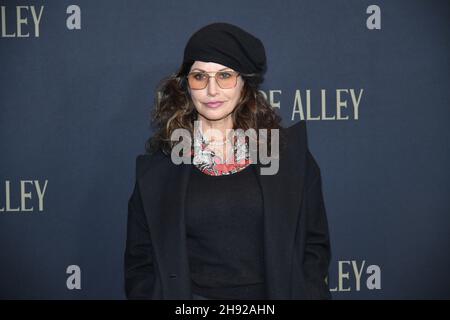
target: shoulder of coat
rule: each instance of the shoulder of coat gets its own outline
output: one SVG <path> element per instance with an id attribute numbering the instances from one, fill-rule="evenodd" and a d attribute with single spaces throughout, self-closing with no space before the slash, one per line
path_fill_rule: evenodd
<path id="1" fill-rule="evenodd" d="M 138 155 L 136 158 L 136 177 L 139 177 L 143 175 L 152 167 L 164 161 L 167 161 L 167 156 L 161 151 L 157 151 L 157 152 L 149 154 L 149 153 Z"/>
<path id="2" fill-rule="evenodd" d="M 297 150 L 303 150 L 307 148 L 307 138 L 306 121 L 302 120 L 286 128 L 283 128 L 287 140 L 288 148 L 291 149 L 293 148 Z"/>

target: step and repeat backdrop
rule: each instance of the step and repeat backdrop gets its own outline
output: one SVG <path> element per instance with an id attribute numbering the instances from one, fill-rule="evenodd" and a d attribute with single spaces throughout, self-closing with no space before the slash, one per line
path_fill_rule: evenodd
<path id="1" fill-rule="evenodd" d="M 193 32 L 211 22 L 228 22 L 244 28 L 262 40 L 266 48 L 268 68 L 261 90 L 283 119 L 284 127 L 306 119 L 310 148 L 321 169 L 324 198 L 329 221 L 332 249 L 329 284 L 334 299 L 450 299 L 450 111 L 449 60 L 450 38 L 450 1 L 319 1 L 315 0 L 201 1 L 128 1 L 122 0 L 0 1 L 0 299 L 124 299 L 123 256 L 125 246 L 128 200 L 134 187 L 136 155 L 145 153 L 144 143 L 152 133 L 150 118 L 158 82 L 178 69 L 186 42 Z"/>

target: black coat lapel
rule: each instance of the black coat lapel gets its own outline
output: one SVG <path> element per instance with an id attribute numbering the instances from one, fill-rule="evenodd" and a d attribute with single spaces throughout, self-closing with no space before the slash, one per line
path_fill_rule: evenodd
<path id="1" fill-rule="evenodd" d="M 267 286 L 267 291 L 269 299 L 289 299 L 291 291 L 291 270 L 295 236 L 300 213 L 301 197 L 302 193 L 303 179 L 299 165 L 301 161 L 295 162 L 296 152 L 281 152 L 280 157 L 279 172 L 274 175 L 262 175 L 260 170 L 262 166 L 259 162 L 254 166 L 260 185 L 263 197 L 264 217 L 264 240 L 265 266 Z"/>
<path id="2" fill-rule="evenodd" d="M 148 218 L 150 231 L 153 245 L 153 250 L 160 273 L 164 299 L 191 299 L 190 277 L 186 244 L 186 238 L 184 214 L 184 202 L 188 180 L 192 166 L 183 164 L 179 165 L 172 164 L 170 158 L 164 158 L 154 165 L 140 180 L 140 184 L 142 195 L 144 209 Z"/>

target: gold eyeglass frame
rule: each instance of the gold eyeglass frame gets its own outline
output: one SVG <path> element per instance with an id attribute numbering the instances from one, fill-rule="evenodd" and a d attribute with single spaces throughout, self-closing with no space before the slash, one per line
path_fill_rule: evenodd
<path id="1" fill-rule="evenodd" d="M 245 76 L 252 77 L 250 76 L 255 76 L 258 74 L 248 74 L 242 73 L 235 71 L 231 71 L 225 70 L 223 71 L 211 72 L 197 71 L 189 72 L 186 76 L 186 80 L 191 90 L 202 90 L 206 88 L 209 84 L 209 82 L 211 75 L 209 74 L 214 74 L 214 76 L 216 83 L 220 88 L 225 89 L 231 89 L 237 86 L 237 78 L 240 76 Z M 237 74 L 236 77 L 234 86 L 233 86 L 229 88 L 223 88 L 219 83 L 217 77 L 217 73 L 228 73 L 226 72 Z M 193 89 L 190 85 L 189 82 L 189 75 L 194 74 L 200 74 L 198 73 L 205 74 L 208 76 L 205 86 L 202 88 Z"/>

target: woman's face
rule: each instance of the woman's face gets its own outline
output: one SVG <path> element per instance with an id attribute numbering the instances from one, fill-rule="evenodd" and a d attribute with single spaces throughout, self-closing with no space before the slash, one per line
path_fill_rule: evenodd
<path id="1" fill-rule="evenodd" d="M 244 82 L 240 76 L 237 77 L 237 82 L 235 87 L 228 89 L 222 89 L 217 83 L 213 73 L 210 76 L 207 86 L 203 89 L 198 89 L 196 90 L 189 88 L 189 90 L 191 97 L 199 116 L 211 121 L 224 120 L 228 117 L 230 117 L 240 98 Z M 198 71 L 212 72 L 223 71 L 234 71 L 234 70 L 218 63 L 210 62 L 195 61 L 189 72 Z M 218 101 L 222 102 L 220 106 L 208 105 L 207 103 Z"/>

